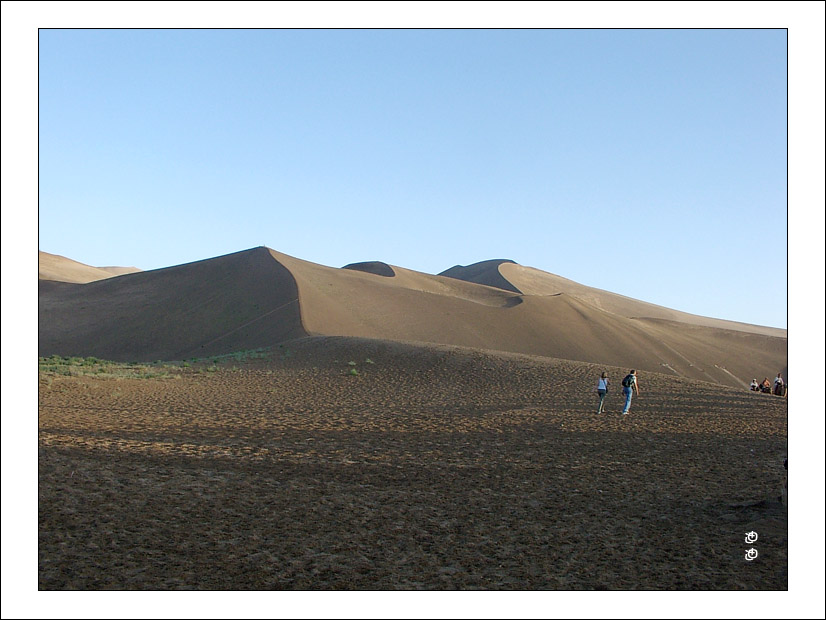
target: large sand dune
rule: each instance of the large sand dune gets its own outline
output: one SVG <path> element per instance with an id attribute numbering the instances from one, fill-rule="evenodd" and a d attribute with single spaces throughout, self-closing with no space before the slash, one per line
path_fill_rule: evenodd
<path id="1" fill-rule="evenodd" d="M 783 329 L 755 325 L 695 315 L 634 299 L 599 289 L 586 286 L 554 274 L 517 264 L 510 260 L 492 260 L 466 266 L 456 266 L 442 273 L 446 276 L 496 287 L 532 296 L 556 295 L 562 293 L 572 295 L 600 309 L 629 318 L 641 318 L 664 319 L 678 322 L 785 338 L 788 333 Z M 699 282 L 688 282 L 686 286 L 701 287 Z"/>
<path id="2" fill-rule="evenodd" d="M 463 267 L 450 270 L 452 277 L 429 275 L 378 262 L 358 263 L 339 269 L 311 263 L 262 247 L 209 260 L 80 285 L 40 282 L 40 355 L 91 355 L 119 360 L 184 359 L 270 346 L 305 335 L 358 337 L 383 340 L 455 345 L 582 361 L 659 372 L 740 387 L 755 377 L 773 376 L 787 367 L 785 331 L 697 317 L 579 285 L 563 278 L 504 261 L 488 261 L 473 267 L 474 282 L 461 278 Z"/>
<path id="3" fill-rule="evenodd" d="M 305 335 L 300 319 L 295 281 L 291 274 L 264 250 L 253 250 L 174 267 L 131 274 L 81 285 L 41 281 L 39 302 L 40 334 L 39 348 L 41 356 L 53 355 L 93 356 L 122 361 L 140 361 L 181 359 L 258 348 Z"/>

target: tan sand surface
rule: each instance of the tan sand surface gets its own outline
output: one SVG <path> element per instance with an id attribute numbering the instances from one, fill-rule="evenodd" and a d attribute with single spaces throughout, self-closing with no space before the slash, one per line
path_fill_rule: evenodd
<path id="1" fill-rule="evenodd" d="M 376 275 L 375 262 L 368 272 L 341 270 L 314 264 L 272 251 L 272 255 L 295 276 L 302 310 L 302 324 L 307 333 L 448 344 L 642 368 L 744 388 L 754 376 L 773 376 L 779 371 L 787 378 L 787 342 L 784 331 L 696 317 L 608 293 L 595 297 L 592 289 L 574 284 L 552 294 L 523 294 L 449 277 L 432 276 L 389 265 L 380 270 L 394 276 Z M 616 299 L 623 299 L 623 313 L 615 303 L 609 311 L 600 307 Z M 500 268 L 522 268 L 512 263 L 501 263 Z M 527 270 L 535 276 L 543 272 Z M 482 263 L 491 266 L 501 261 Z"/>
<path id="2" fill-rule="evenodd" d="M 626 369 L 509 353 L 349 338 L 312 337 L 282 343 L 261 358 L 209 360 L 169 370 L 169 378 L 123 379 L 89 376 L 68 377 L 41 372 L 39 391 L 39 589 L 358 589 L 634 589 L 771 590 L 787 588 L 787 516 L 778 499 L 785 475 L 787 400 L 667 374 L 640 372 L 641 395 L 634 398 L 629 416 L 620 416 L 619 380 Z M 596 415 L 595 383 L 603 369 L 615 380 L 605 415 Z M 746 562 L 744 534 L 757 531 L 759 559 Z"/>
<path id="3" fill-rule="evenodd" d="M 676 322 L 765 335 L 777 337 L 787 337 L 787 331 L 782 329 L 700 316 L 679 311 L 580 284 L 566 278 L 537 269 L 517 264 L 512 261 L 499 261 L 487 261 L 466 267 L 457 266 L 443 274 L 453 277 L 496 286 L 528 295 L 540 296 L 566 294 L 576 297 L 597 308 L 628 318 L 641 318 L 662 319 Z M 702 291 L 702 282 L 687 282 L 686 285 Z"/>
<path id="4" fill-rule="evenodd" d="M 93 267 L 61 256 L 39 251 L 39 279 L 43 280 L 74 283 L 87 283 L 129 273 L 135 273 L 141 271 L 134 267 Z"/>

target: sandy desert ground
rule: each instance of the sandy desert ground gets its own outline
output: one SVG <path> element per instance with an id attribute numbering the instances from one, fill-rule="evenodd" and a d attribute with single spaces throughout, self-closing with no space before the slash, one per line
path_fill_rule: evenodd
<path id="1" fill-rule="evenodd" d="M 785 479 L 788 400 L 688 378 L 640 372 L 641 391 L 627 416 L 619 416 L 622 368 L 449 346 L 427 346 L 343 337 L 308 337 L 278 345 L 261 354 L 203 360 L 162 370 L 157 378 L 112 378 L 103 373 L 70 377 L 41 370 L 39 390 L 39 589 L 44 590 L 250 590 L 561 590 L 785 590 L 787 586 L 787 515 L 778 499 Z M 606 414 L 596 415 L 595 379 L 603 369 L 614 379 Z M 757 560 L 744 560 L 748 548 L 758 549 Z M 743 537 L 757 531 L 759 540 L 750 546 Z"/>

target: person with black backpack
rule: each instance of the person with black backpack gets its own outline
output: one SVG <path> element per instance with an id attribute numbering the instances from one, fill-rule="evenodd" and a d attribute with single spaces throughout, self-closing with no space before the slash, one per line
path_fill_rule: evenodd
<path id="1" fill-rule="evenodd" d="M 639 395 L 639 390 L 636 372 L 633 368 L 627 376 L 622 380 L 623 392 L 626 398 L 624 407 L 622 411 L 622 415 L 627 415 L 630 408 L 632 397 L 632 391 Z"/>

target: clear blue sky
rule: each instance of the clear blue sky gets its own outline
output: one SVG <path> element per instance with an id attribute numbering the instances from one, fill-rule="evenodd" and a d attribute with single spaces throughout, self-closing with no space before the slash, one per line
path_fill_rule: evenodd
<path id="1" fill-rule="evenodd" d="M 508 258 L 589 285 L 692 313 L 786 328 L 787 214 L 787 31 L 780 30 L 44 30 L 39 35 L 39 249 L 97 266 L 122 265 L 155 269 L 264 245 L 299 258 L 335 267 L 375 259 L 429 273 L 490 258 Z"/>

